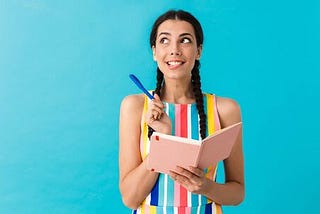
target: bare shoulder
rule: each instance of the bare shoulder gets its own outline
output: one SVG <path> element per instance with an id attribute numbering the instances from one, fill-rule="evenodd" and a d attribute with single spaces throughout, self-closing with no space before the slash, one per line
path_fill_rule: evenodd
<path id="1" fill-rule="evenodd" d="M 130 109 L 130 112 L 139 110 L 141 111 L 144 105 L 144 102 L 145 98 L 143 94 L 135 94 L 133 95 L 129 95 L 123 98 L 122 102 L 121 103 L 121 111 L 125 111 Z"/>
<path id="2" fill-rule="evenodd" d="M 134 134 L 139 132 L 141 119 L 142 119 L 143 110 L 144 102 L 144 95 L 130 95 L 125 97 L 124 97 L 121 103 L 119 123 L 120 129 L 120 134 L 121 138 L 123 138 L 130 133 L 131 138 Z M 128 127 L 131 127 L 129 131 Z"/>
<path id="3" fill-rule="evenodd" d="M 217 96 L 217 108 L 220 119 L 220 120 L 222 127 L 224 127 L 237 123 L 241 121 L 241 110 L 239 104 L 234 100 L 230 98 L 220 97 Z"/>

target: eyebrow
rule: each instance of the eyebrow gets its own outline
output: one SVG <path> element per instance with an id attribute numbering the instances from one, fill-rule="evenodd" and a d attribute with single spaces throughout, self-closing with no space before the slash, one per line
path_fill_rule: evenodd
<path id="1" fill-rule="evenodd" d="M 191 36 L 193 38 L 195 37 L 190 33 L 183 33 L 178 36 L 180 37 L 187 36 Z M 171 33 L 167 32 L 162 32 L 160 33 L 159 33 L 158 37 L 162 35 L 171 35 Z"/>

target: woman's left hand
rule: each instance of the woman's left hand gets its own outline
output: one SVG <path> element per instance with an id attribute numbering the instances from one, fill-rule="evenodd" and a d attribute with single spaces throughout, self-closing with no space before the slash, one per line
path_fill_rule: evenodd
<path id="1" fill-rule="evenodd" d="M 192 167 L 191 166 L 187 169 L 177 166 L 175 170 L 176 171 L 170 171 L 169 174 L 172 179 L 177 182 L 184 187 L 189 191 L 196 194 L 204 194 L 207 189 L 208 191 L 210 181 L 205 175 L 205 173 L 200 168 Z"/>

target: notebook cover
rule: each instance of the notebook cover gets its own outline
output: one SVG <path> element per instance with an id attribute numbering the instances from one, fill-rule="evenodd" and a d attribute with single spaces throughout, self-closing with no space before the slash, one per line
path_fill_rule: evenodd
<path id="1" fill-rule="evenodd" d="M 238 136 L 242 126 L 242 122 L 241 122 L 215 132 L 214 134 L 209 136 L 202 141 L 185 138 L 163 134 L 154 132 L 150 140 L 150 149 L 147 166 L 147 169 L 154 171 L 168 174 L 169 170 L 174 170 L 178 165 L 186 168 L 189 166 L 195 166 L 203 169 L 216 164 L 218 162 L 227 158 L 230 154 Z"/>
<path id="2" fill-rule="evenodd" d="M 169 170 L 174 170 L 178 166 L 186 167 L 191 166 L 196 166 L 197 161 L 200 148 L 200 141 L 196 141 L 191 139 L 183 138 L 179 139 L 183 139 L 184 143 L 177 141 L 178 137 L 172 136 L 168 136 L 158 133 L 154 132 L 154 133 L 151 137 L 150 147 L 150 151 L 147 166 L 148 169 L 154 171 L 168 174 Z M 188 141 L 193 143 L 187 143 Z"/>
<path id="3" fill-rule="evenodd" d="M 228 158 L 232 150 L 233 146 L 236 141 L 239 134 L 242 126 L 242 122 L 235 124 L 227 127 L 216 132 L 212 135 L 203 140 L 202 145 L 201 151 L 199 157 L 198 163 L 198 167 L 203 169 L 216 164 L 220 161 L 225 159 Z"/>

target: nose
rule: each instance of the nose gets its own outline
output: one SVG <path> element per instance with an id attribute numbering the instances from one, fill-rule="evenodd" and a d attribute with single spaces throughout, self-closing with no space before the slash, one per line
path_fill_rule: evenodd
<path id="1" fill-rule="evenodd" d="M 171 48 L 170 55 L 173 56 L 180 56 L 181 54 L 181 52 L 178 44 L 174 43 L 173 43 Z"/>
<path id="2" fill-rule="evenodd" d="M 179 51 L 173 51 L 169 54 L 173 56 L 175 55 L 178 56 L 182 55 L 181 54 L 181 52 Z"/>

